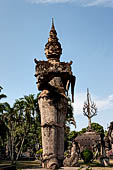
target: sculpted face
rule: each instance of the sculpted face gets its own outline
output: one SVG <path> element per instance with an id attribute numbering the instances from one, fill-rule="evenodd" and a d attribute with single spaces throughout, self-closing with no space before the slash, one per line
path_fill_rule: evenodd
<path id="1" fill-rule="evenodd" d="M 46 56 L 51 55 L 56 55 L 60 56 L 62 52 L 61 46 L 60 45 L 55 43 L 50 43 L 52 44 L 48 44 L 45 49 L 45 52 Z"/>
<path id="2" fill-rule="evenodd" d="M 50 45 L 49 48 L 49 53 L 54 54 L 60 53 L 59 52 L 59 46 L 57 45 Z"/>
<path id="3" fill-rule="evenodd" d="M 50 54 L 54 53 L 55 49 L 54 51 L 54 47 L 55 46 L 51 45 L 49 47 L 49 52 Z"/>

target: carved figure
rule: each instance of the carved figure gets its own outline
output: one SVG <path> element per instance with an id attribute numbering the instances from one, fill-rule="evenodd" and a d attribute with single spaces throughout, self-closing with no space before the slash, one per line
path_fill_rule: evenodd
<path id="1" fill-rule="evenodd" d="M 107 156 L 108 156 L 113 159 L 113 122 L 111 122 L 109 127 L 108 128 L 107 136 L 105 138 L 105 148 Z"/>
<path id="2" fill-rule="evenodd" d="M 63 163 L 64 165 L 64 167 L 74 167 L 80 165 L 78 164 L 79 156 L 79 149 L 77 143 L 74 142 L 72 143 L 71 154 L 65 158 Z"/>
<path id="3" fill-rule="evenodd" d="M 37 61 L 35 58 L 36 68 L 36 73 L 35 75 L 37 79 L 37 83 L 38 89 L 42 91 L 40 94 L 38 99 L 39 107 L 41 115 L 41 125 L 42 135 L 43 157 L 43 162 L 42 166 L 46 168 L 49 168 L 54 169 L 58 168 L 62 165 L 64 157 L 64 129 L 65 119 L 67 111 L 67 107 L 68 103 L 67 99 L 66 92 L 68 93 L 69 87 L 71 83 L 72 99 L 73 102 L 74 98 L 74 92 L 75 76 L 72 75 L 71 66 L 72 62 L 68 63 L 62 62 L 60 62 L 60 55 L 62 54 L 62 50 L 61 45 L 58 41 L 57 34 L 55 29 L 53 19 L 52 21 L 52 25 L 49 36 L 47 44 L 45 46 L 45 53 L 48 60 L 49 61 Z"/>

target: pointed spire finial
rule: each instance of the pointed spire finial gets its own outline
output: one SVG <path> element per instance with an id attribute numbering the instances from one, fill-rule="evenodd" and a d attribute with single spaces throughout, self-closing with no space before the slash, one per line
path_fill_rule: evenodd
<path id="1" fill-rule="evenodd" d="M 54 18 L 52 18 L 52 25 L 51 30 L 53 31 L 54 30 L 56 32 L 54 24 Z"/>
<path id="2" fill-rule="evenodd" d="M 50 36 L 52 32 L 52 34 L 55 33 L 53 34 L 57 36 L 57 33 L 55 29 L 54 22 L 54 18 L 52 18 L 52 24 L 50 32 Z"/>
<path id="3" fill-rule="evenodd" d="M 54 26 L 54 18 L 52 18 L 52 28 L 56 28 Z"/>
<path id="4" fill-rule="evenodd" d="M 89 88 L 87 88 L 87 94 L 89 94 Z"/>

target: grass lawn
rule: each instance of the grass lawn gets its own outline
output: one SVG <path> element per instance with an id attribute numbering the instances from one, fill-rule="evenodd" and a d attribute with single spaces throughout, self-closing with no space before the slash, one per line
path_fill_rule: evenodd
<path id="1" fill-rule="evenodd" d="M 93 163 L 85 164 L 84 164 L 82 160 L 79 160 L 80 167 L 88 167 L 88 166 L 92 168 L 92 170 L 113 170 L 113 159 L 112 161 L 111 159 L 109 163 L 111 164 L 107 167 L 103 167 L 98 160 L 94 160 Z M 82 169 L 81 168 L 81 170 L 82 170 Z"/>

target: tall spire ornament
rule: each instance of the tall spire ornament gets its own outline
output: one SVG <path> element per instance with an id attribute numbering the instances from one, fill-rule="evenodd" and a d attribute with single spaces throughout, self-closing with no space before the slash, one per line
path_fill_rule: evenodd
<path id="1" fill-rule="evenodd" d="M 45 46 L 45 54 L 48 60 L 52 60 L 59 61 L 60 57 L 60 56 L 62 53 L 62 51 L 61 44 L 58 42 L 57 33 L 55 29 L 53 17 L 52 20 L 52 25 L 49 35 L 48 41 Z"/>
<path id="2" fill-rule="evenodd" d="M 89 93 L 89 89 L 87 87 L 87 101 L 84 102 L 83 111 L 84 116 L 88 117 L 88 128 L 90 131 L 91 127 L 91 118 L 97 115 L 97 108 L 95 103 L 93 102 L 92 101 Z"/>

